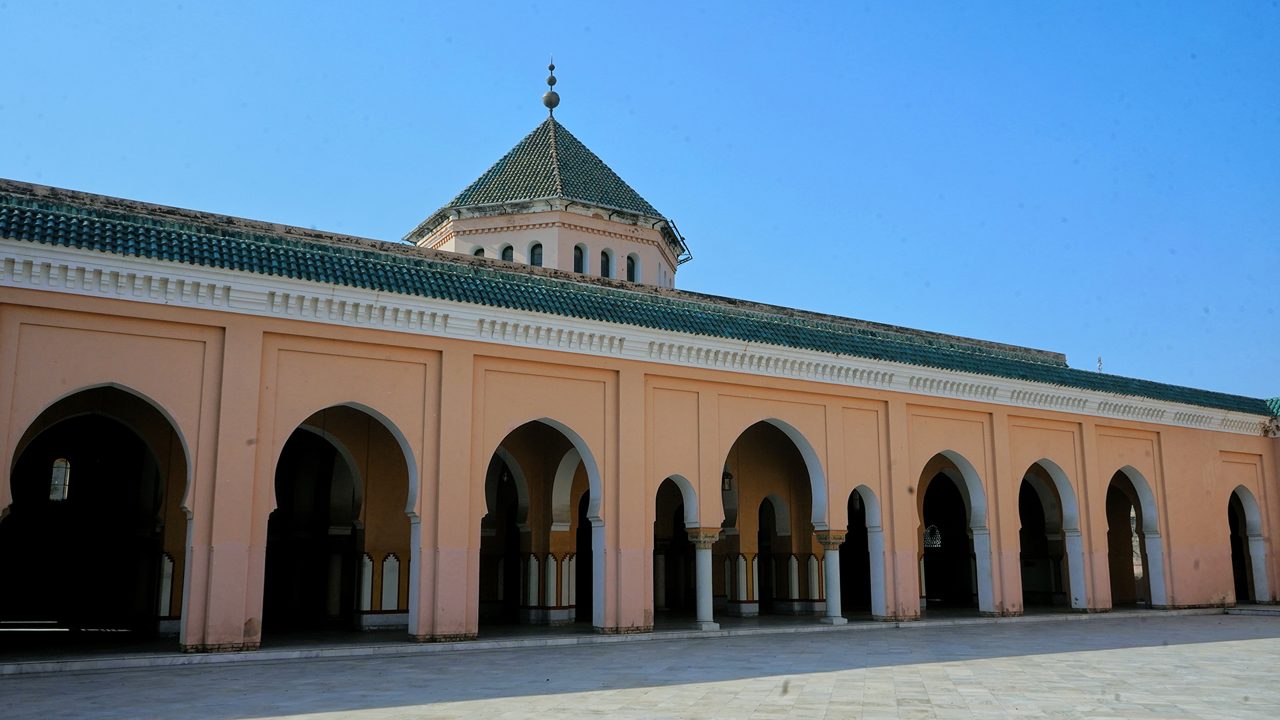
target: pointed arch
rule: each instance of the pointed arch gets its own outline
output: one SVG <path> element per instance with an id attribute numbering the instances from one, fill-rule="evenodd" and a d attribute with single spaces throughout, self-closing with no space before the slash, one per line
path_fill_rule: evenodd
<path id="1" fill-rule="evenodd" d="M 951 468 L 943 468 L 940 472 L 953 481 L 963 500 L 974 554 L 978 600 L 978 609 L 980 613 L 995 614 L 994 584 L 990 535 L 987 518 L 987 497 L 982 481 L 976 469 L 970 461 L 958 452 L 948 449 L 937 454 L 951 463 Z"/>
<path id="2" fill-rule="evenodd" d="M 696 491 L 691 482 L 681 475 L 670 475 L 666 480 L 670 480 L 679 489 L 682 499 L 685 528 L 699 528 L 698 501 Z"/>
<path id="3" fill-rule="evenodd" d="M 517 495 L 517 525 L 521 531 L 528 531 L 529 492 L 527 478 L 522 466 L 504 446 L 499 446 L 494 454 L 510 471 Z M 494 484 L 487 481 L 485 498 L 486 502 L 486 514 L 494 511 L 495 503 Z"/>
<path id="4" fill-rule="evenodd" d="M 1084 568 L 1084 551 L 1078 500 L 1073 487 L 1066 474 L 1059 465 L 1047 458 L 1041 458 L 1031 465 L 1024 477 L 1041 498 L 1042 507 L 1051 510 L 1057 509 L 1060 518 L 1067 559 L 1070 602 L 1073 609 L 1082 610 L 1087 608 L 1086 574 Z M 1050 478 L 1053 492 L 1042 485 L 1040 478 L 1028 472 L 1037 465 Z"/>
<path id="5" fill-rule="evenodd" d="M 870 585 L 871 589 L 871 611 L 874 618 L 887 617 L 887 586 L 884 559 L 884 535 L 882 525 L 880 503 L 873 490 L 864 484 L 857 487 L 851 492 L 859 497 L 864 509 L 868 547 Z"/>
<path id="6" fill-rule="evenodd" d="M 816 450 L 803 433 L 790 423 L 775 417 L 771 417 L 758 421 L 766 423 L 783 432 L 796 448 L 801 456 L 806 468 L 810 485 L 811 503 L 811 520 L 815 531 L 827 531 L 828 504 L 827 485 L 825 471 Z M 749 422 L 736 434 L 735 441 L 750 427 L 757 422 Z M 730 508 L 724 507 L 722 497 L 722 511 L 727 519 L 730 513 Z"/>
<path id="7" fill-rule="evenodd" d="M 1269 602 L 1271 595 L 1268 569 L 1267 546 L 1263 532 L 1262 513 L 1254 495 L 1245 485 L 1238 485 L 1231 494 L 1239 500 L 1244 511 L 1245 521 L 1245 529 L 1251 564 L 1254 597 L 1257 602 Z"/>
<path id="8" fill-rule="evenodd" d="M 41 433 L 57 422 L 97 411 L 70 412 L 51 422 L 47 422 L 50 412 L 58 406 L 86 393 L 104 389 L 118 391 L 140 401 L 160 416 L 169 426 L 180 446 L 185 466 L 184 485 L 180 506 L 189 521 L 192 517 L 191 500 L 193 488 L 194 466 L 189 442 L 180 424 L 164 405 L 147 394 L 130 386 L 115 382 L 105 382 L 86 385 L 62 394 L 42 407 L 26 424 L 22 435 L 18 438 L 8 464 L 8 471 L 11 476 L 15 464 L 27 446 Z M 110 416 L 136 433 L 155 457 L 162 457 L 161 449 L 154 446 L 147 435 L 126 418 L 116 417 L 107 413 L 102 413 Z M 13 500 L 5 487 L 0 496 Z M 0 518 L 8 509 L 7 503 L 0 507 Z"/>
<path id="9" fill-rule="evenodd" d="M 791 513 L 785 499 L 775 493 L 770 493 L 761 501 L 769 504 L 774 516 L 774 525 L 776 533 L 779 537 L 787 537 L 791 535 Z"/>
<path id="10" fill-rule="evenodd" d="M 1127 465 L 1116 471 L 1128 479 L 1137 495 L 1139 502 L 1138 512 L 1142 518 L 1142 530 L 1147 559 L 1152 607 L 1167 607 L 1169 602 L 1164 563 L 1163 544 L 1159 522 L 1159 513 L 1155 495 L 1150 484 L 1142 473 L 1131 465 Z"/>

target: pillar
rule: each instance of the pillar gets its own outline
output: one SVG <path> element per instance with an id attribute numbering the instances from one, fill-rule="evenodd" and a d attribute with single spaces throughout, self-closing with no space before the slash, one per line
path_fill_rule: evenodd
<path id="1" fill-rule="evenodd" d="M 713 619 L 712 547 L 720 535 L 720 528 L 688 529 L 689 538 L 695 547 L 696 593 L 696 625 L 699 630 L 716 630 L 720 627 Z"/>
<path id="2" fill-rule="evenodd" d="M 819 621 L 825 624 L 842 625 L 848 623 L 842 614 L 840 591 L 841 586 L 839 552 L 839 547 L 845 540 L 846 533 L 838 531 L 824 531 L 817 533 L 817 537 L 824 550 L 823 566 L 824 570 L 824 580 L 826 593 L 825 616 Z"/>

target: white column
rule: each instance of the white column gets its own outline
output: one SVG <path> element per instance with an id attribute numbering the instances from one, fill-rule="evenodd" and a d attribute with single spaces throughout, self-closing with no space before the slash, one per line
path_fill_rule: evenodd
<path id="1" fill-rule="evenodd" d="M 1068 591 L 1073 609 L 1082 610 L 1087 608 L 1085 584 L 1084 557 L 1082 535 L 1079 529 L 1064 529 L 1069 586 Z"/>
<path id="2" fill-rule="evenodd" d="M 839 546 L 844 540 L 844 532 L 824 532 L 819 535 L 819 542 L 823 545 L 824 551 L 823 565 L 826 602 L 825 606 L 826 612 L 825 617 L 821 618 L 821 622 L 826 624 L 841 625 L 848 623 L 842 614 L 840 587 L 841 583 L 839 553 Z"/>
<path id="3" fill-rule="evenodd" d="M 972 532 L 973 545 L 975 556 L 975 571 L 978 594 L 979 612 L 995 614 L 991 557 L 990 533 L 988 528 L 974 528 Z"/>
<path id="4" fill-rule="evenodd" d="M 1167 594 L 1163 561 L 1163 553 L 1161 537 L 1157 531 L 1144 531 L 1151 599 L 1151 605 L 1158 608 L 1169 607 L 1170 603 Z"/>
<path id="5" fill-rule="evenodd" d="M 707 529 L 698 531 L 690 531 L 690 538 L 695 546 L 696 622 L 699 630 L 716 630 L 720 628 L 713 618 L 712 546 L 719 535 L 719 529 Z"/>
<path id="6" fill-rule="evenodd" d="M 1271 598 L 1267 568 L 1266 555 L 1267 550 L 1265 539 L 1260 535 L 1250 535 L 1248 539 L 1251 563 L 1253 572 L 1253 586 L 1255 601 L 1259 603 L 1269 603 Z"/>
<path id="7" fill-rule="evenodd" d="M 871 608 L 873 618 L 883 618 L 887 616 L 887 604 L 884 561 L 884 540 L 882 527 L 868 528 L 868 543 L 871 598 Z"/>
<path id="8" fill-rule="evenodd" d="M 739 554 L 737 558 L 737 595 L 735 599 L 742 601 L 748 600 L 747 593 L 747 566 L 744 554 Z"/>

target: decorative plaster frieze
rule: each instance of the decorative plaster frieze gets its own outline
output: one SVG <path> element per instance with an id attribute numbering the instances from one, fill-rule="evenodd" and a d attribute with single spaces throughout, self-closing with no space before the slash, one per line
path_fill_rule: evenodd
<path id="1" fill-rule="evenodd" d="M 940 395 L 985 401 L 996 401 L 999 394 L 999 388 L 993 385 L 979 383 L 958 381 L 952 379 L 932 377 L 911 376 L 908 382 L 908 386 L 911 392 L 930 395 Z"/>
<path id="2" fill-rule="evenodd" d="M 1054 392 L 1046 392 L 1023 389 L 1013 389 L 1010 394 L 1010 400 L 1012 404 L 1073 412 L 1083 412 L 1087 410 L 1088 401 L 1086 399 Z"/>
<path id="3" fill-rule="evenodd" d="M 587 332 L 566 328 L 557 328 L 542 324 L 482 318 L 477 321 L 477 335 L 478 339 L 593 353 L 619 356 L 623 353 L 625 338 L 617 335 Z"/>
<path id="4" fill-rule="evenodd" d="M 704 368 L 984 402 L 1251 435 L 1277 431 L 1269 417 L 1025 381 L 703 336 L 695 336 L 624 325 L 335 286 L 298 280 L 0 239 L 0 285 L 80 295 L 404 332 Z"/>

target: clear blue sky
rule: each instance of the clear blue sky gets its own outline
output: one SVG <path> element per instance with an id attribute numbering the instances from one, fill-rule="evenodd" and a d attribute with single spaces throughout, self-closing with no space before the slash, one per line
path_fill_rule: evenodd
<path id="1" fill-rule="evenodd" d="M 1102 354 L 1107 372 L 1254 396 L 1280 396 L 1280 9 L 1277 3 L 843 3 L 521 3 L 359 3 L 359 9 L 328 2 L 107 3 L 0 0 L 5 67 L 0 76 L 0 177 L 385 239 L 396 239 L 470 182 L 546 116 L 540 102 L 548 55 L 554 52 L 562 102 L 557 117 L 684 232 L 695 256 L 676 280 L 683 288 L 1066 352 L 1073 367 L 1093 368 Z"/>

